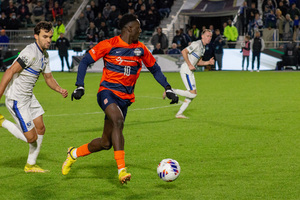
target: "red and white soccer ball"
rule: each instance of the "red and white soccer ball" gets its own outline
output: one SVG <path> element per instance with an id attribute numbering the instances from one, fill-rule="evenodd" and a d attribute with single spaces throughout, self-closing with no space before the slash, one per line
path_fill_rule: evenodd
<path id="1" fill-rule="evenodd" d="M 171 182 L 177 179 L 179 175 L 181 170 L 180 167 L 179 163 L 175 160 L 169 158 L 167 159 L 163 159 L 159 164 L 157 168 L 157 173 L 161 180 L 168 182 Z"/>

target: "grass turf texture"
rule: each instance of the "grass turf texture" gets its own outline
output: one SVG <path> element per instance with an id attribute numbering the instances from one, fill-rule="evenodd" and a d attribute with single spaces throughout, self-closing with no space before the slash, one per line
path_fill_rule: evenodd
<path id="1" fill-rule="evenodd" d="M 268 72 L 195 72 L 198 94 L 184 114 L 191 119 L 175 119 L 175 115 L 181 105 L 170 105 L 168 100 L 162 100 L 163 89 L 154 79 L 150 73 L 141 73 L 135 89 L 136 101 L 129 109 L 124 128 L 126 160 L 126 164 L 133 177 L 127 185 L 121 186 L 117 179 L 117 171 L 112 149 L 78 159 L 67 176 L 61 175 L 61 166 L 66 157 L 66 151 L 69 146 L 78 146 L 102 135 L 104 115 L 97 103 L 96 96 L 101 74 L 87 74 L 85 83 L 86 93 L 80 101 L 70 101 L 76 77 L 76 73 L 52 73 L 60 85 L 69 90 L 69 97 L 65 99 L 47 87 L 42 77 L 38 80 L 34 92 L 46 112 L 44 116 L 46 127 L 46 133 L 38 160 L 38 164 L 51 172 L 46 174 L 26 174 L 23 170 L 28 154 L 28 145 L 12 136 L 5 129 L 1 128 L 0 179 L 0 199 L 7 199 L 203 199 L 299 199 L 300 171 L 300 152 L 299 148 L 300 138 L 300 120 L 299 109 L 300 95 L 299 72 Z M 178 161 L 182 170 L 178 179 L 173 183 L 162 182 L 156 173 L 156 167 L 161 160 L 169 157 Z M 184 88 L 179 73 L 165 73 L 173 88 Z M 1 112 L 7 119 L 13 120 L 3 104 L 5 98 L 1 98 Z M 180 97 L 181 102 L 185 99 Z"/>

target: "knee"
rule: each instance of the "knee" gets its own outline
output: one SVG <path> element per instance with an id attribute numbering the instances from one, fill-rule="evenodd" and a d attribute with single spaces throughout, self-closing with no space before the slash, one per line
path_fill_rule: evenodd
<path id="1" fill-rule="evenodd" d="M 45 126 L 43 126 L 38 128 L 37 129 L 37 133 L 40 135 L 44 135 L 45 131 Z"/>
<path id="2" fill-rule="evenodd" d="M 111 149 L 112 145 L 111 142 L 106 141 L 102 141 L 104 142 L 101 142 L 101 145 L 104 150 L 108 150 Z"/>
<path id="3" fill-rule="evenodd" d="M 120 117 L 114 120 L 113 121 L 113 125 L 114 127 L 119 129 L 123 129 L 124 123 L 124 119 Z"/>
<path id="4" fill-rule="evenodd" d="M 28 143 L 34 143 L 37 139 L 37 134 L 27 134 L 26 137 Z"/>
<path id="5" fill-rule="evenodd" d="M 193 91 L 190 91 L 190 93 L 188 97 L 188 98 L 193 99 L 197 96 L 197 92 L 195 90 L 191 90 Z"/>

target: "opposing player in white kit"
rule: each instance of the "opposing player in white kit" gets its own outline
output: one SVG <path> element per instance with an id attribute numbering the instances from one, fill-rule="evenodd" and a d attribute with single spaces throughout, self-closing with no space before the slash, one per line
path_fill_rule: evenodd
<path id="1" fill-rule="evenodd" d="M 208 65 L 214 65 L 214 58 L 212 58 L 208 61 L 203 61 L 202 58 L 203 54 L 204 56 L 205 49 L 205 45 L 209 44 L 211 40 L 212 36 L 212 32 L 208 29 L 205 29 L 202 33 L 201 35 L 201 39 L 191 43 L 189 46 L 182 50 L 182 55 L 185 61 L 181 66 L 180 73 L 182 79 L 185 86 L 187 90 L 173 89 L 174 93 L 178 95 L 186 97 L 182 105 L 176 115 L 176 118 L 187 118 L 183 113 L 186 109 L 191 101 L 197 96 L 196 85 L 194 74 L 197 65 L 203 66 Z M 165 94 L 163 96 L 165 99 Z"/>
<path id="2" fill-rule="evenodd" d="M 47 171 L 38 166 L 36 162 L 40 149 L 45 131 L 45 126 L 43 120 L 44 111 L 33 93 L 33 88 L 41 73 L 42 73 L 46 82 L 49 87 L 59 93 L 65 98 L 68 96 L 67 90 L 61 88 L 53 77 L 49 65 L 49 56 L 46 49 L 48 49 L 51 43 L 53 32 L 51 23 L 43 21 L 38 23 L 34 29 L 34 35 L 36 42 L 26 46 L 21 52 L 9 69 L 7 69 L 2 78 L 0 85 L 0 100 L 3 94 L 6 96 L 5 101 L 6 106 L 17 124 L 15 124 L 7 120 L 0 113 L 0 126 L 5 128 L 17 138 L 29 143 L 29 155 L 24 170 L 26 172 L 38 172 L 43 173 Z"/>

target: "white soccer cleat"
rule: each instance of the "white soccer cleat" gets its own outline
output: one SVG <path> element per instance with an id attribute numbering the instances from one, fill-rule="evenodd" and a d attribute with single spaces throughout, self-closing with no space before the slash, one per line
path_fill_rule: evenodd
<path id="1" fill-rule="evenodd" d="M 182 114 L 176 114 L 176 116 L 175 117 L 179 119 L 187 119 L 189 118 Z"/>

